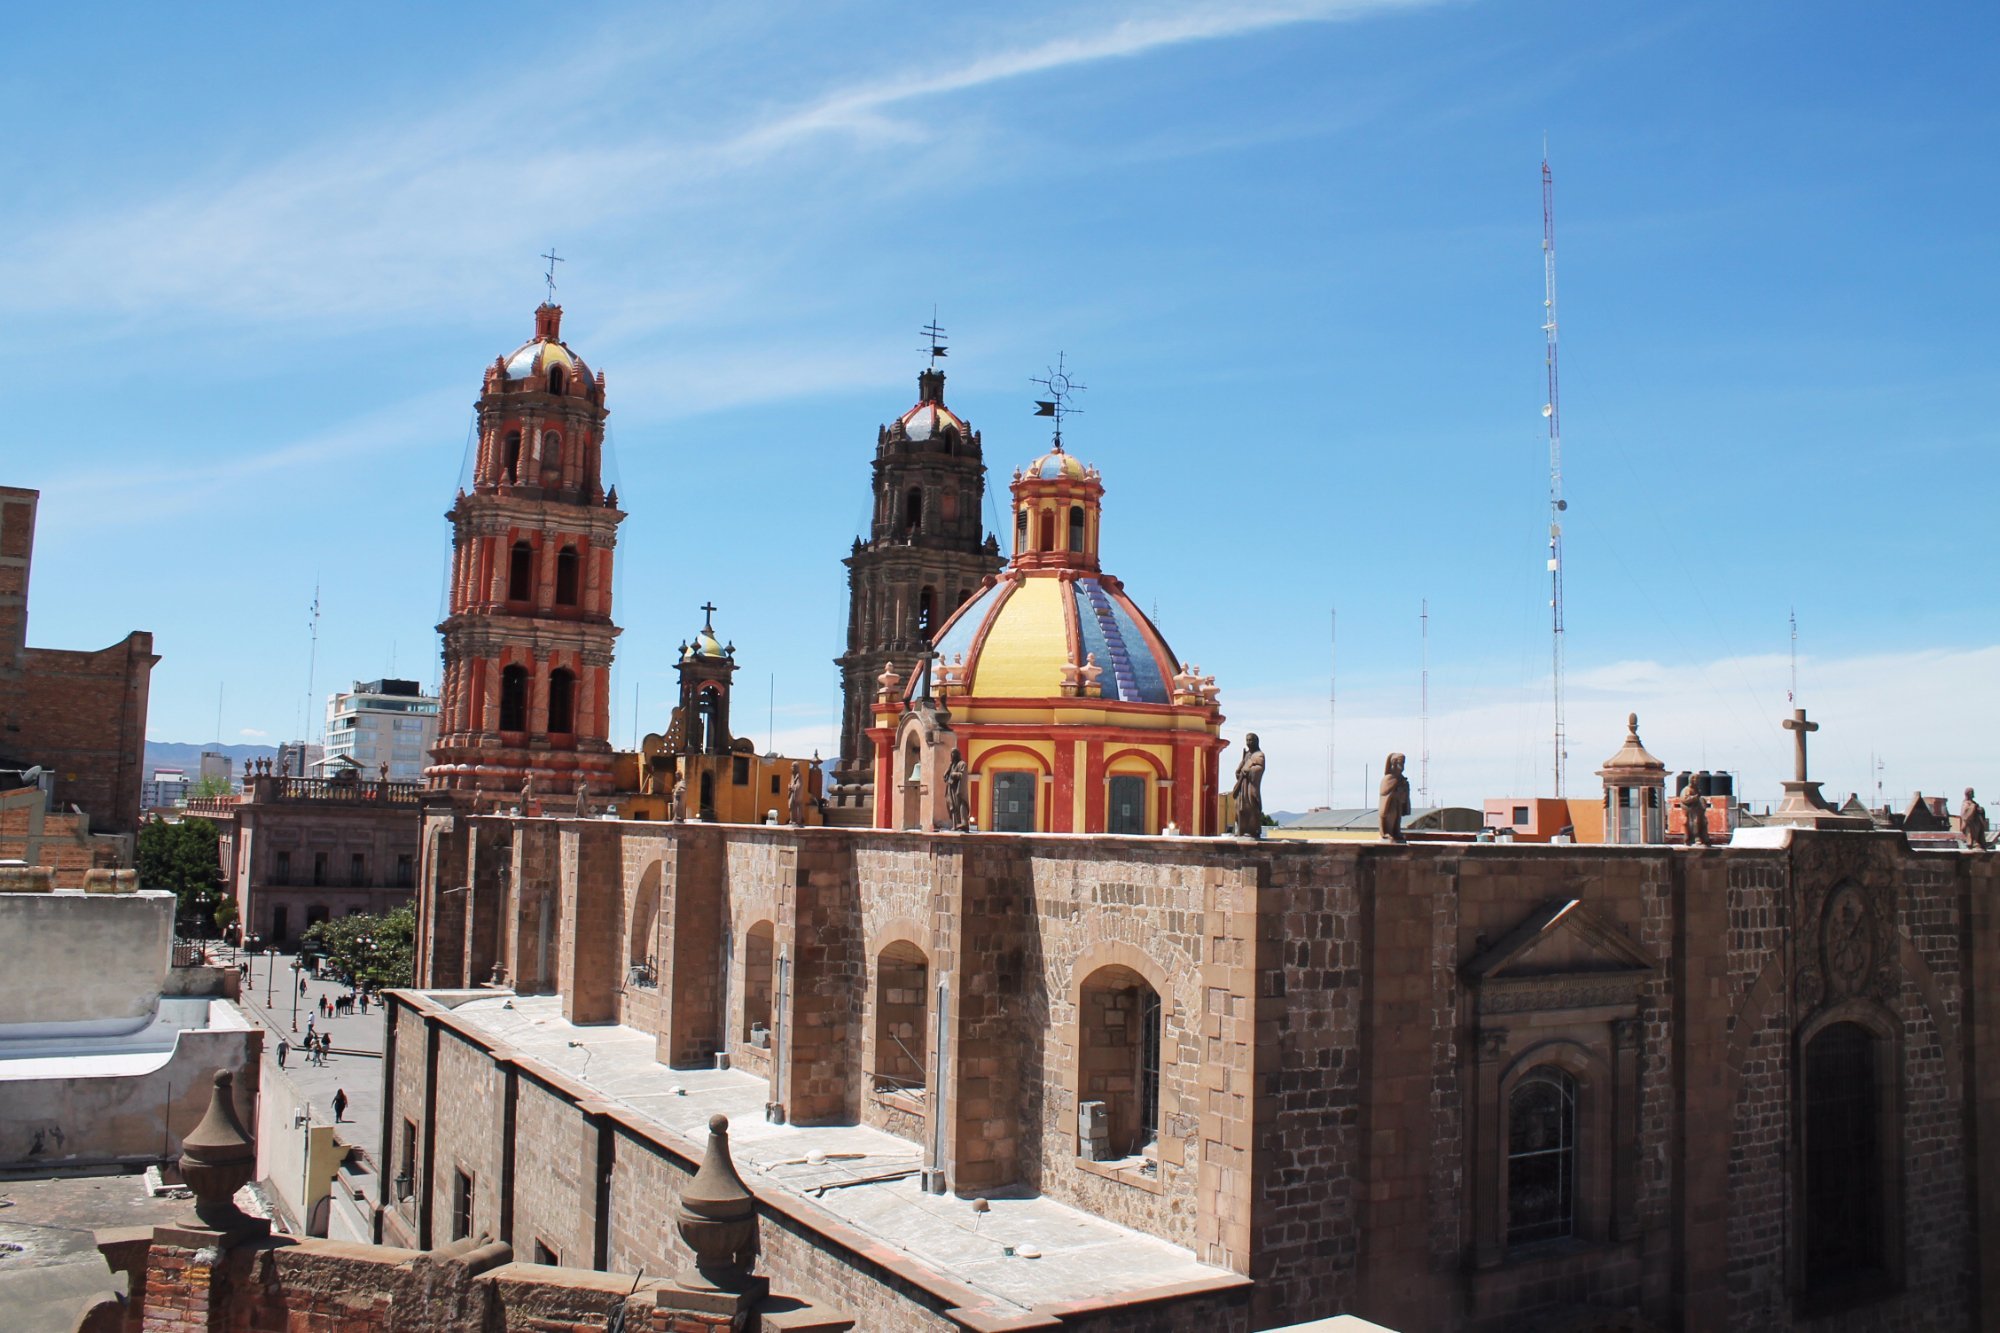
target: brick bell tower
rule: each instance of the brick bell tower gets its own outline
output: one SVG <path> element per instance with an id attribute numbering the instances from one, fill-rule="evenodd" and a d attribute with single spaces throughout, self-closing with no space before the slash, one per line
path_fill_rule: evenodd
<path id="1" fill-rule="evenodd" d="M 932 364 L 918 375 L 918 403 L 879 431 L 873 470 L 873 516 L 869 536 L 856 538 L 846 563 L 850 586 L 847 649 L 836 661 L 842 677 L 844 703 L 840 752 L 828 814 L 829 822 L 867 824 L 872 809 L 874 748 L 867 734 L 880 671 L 893 660 L 904 674 L 938 628 L 1003 565 L 996 538 L 983 532 L 984 468 L 980 435 L 944 404 L 941 331 L 934 324 L 923 331 L 932 338 Z"/>
<path id="2" fill-rule="evenodd" d="M 617 529 L 624 516 L 600 482 L 606 384 L 560 338 L 561 307 L 545 302 L 535 311 L 534 338 L 488 367 L 477 406 L 478 448 L 471 492 L 460 490 L 450 511 L 454 548 L 447 617 L 440 626 L 444 675 L 438 740 L 426 775 L 430 786 L 464 794 L 480 807 L 512 804 L 531 775 L 538 796 L 570 794 L 582 778 L 598 793 L 611 790 L 613 770 L 609 739 L 609 676 L 618 628 L 612 621 L 612 571 Z"/>

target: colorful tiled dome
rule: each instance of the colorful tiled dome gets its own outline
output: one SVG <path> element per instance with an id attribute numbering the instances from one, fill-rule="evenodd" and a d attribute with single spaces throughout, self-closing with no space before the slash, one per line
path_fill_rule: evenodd
<path id="1" fill-rule="evenodd" d="M 587 378 L 590 373 L 584 362 L 559 337 L 560 307 L 545 305 L 537 310 L 536 335 L 503 359 L 504 373 L 508 380 L 526 380 L 545 373 L 554 366 L 562 366 L 573 376 Z"/>
<path id="2" fill-rule="evenodd" d="M 1021 477 L 1054 480 L 1063 478 L 1084 479 L 1095 471 L 1074 456 L 1068 453 L 1058 444 L 1053 449 L 1032 461 L 1022 470 Z"/>
<path id="3" fill-rule="evenodd" d="M 915 441 L 927 441 L 949 429 L 955 430 L 961 438 L 970 435 L 970 428 L 964 421 L 942 403 L 924 402 L 913 407 L 898 419 L 908 439 Z"/>
<path id="4" fill-rule="evenodd" d="M 1060 695 L 1065 670 L 1095 658 L 1103 699 L 1152 704 L 1170 704 L 1175 658 L 1162 636 L 1113 579 L 1008 573 L 975 595 L 946 623 L 934 644 L 944 664 L 961 668 L 964 692 L 983 698 L 1051 698 Z"/>

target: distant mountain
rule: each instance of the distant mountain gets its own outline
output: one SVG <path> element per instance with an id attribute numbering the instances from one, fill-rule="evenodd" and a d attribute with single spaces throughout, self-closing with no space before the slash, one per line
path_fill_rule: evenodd
<path id="1" fill-rule="evenodd" d="M 1281 825 L 1286 824 L 1300 817 L 1300 812 L 1294 812 L 1282 810 L 1271 810 L 1265 812 L 1268 817 L 1275 820 Z"/>
<path id="2" fill-rule="evenodd" d="M 197 773 L 202 752 L 222 753 L 234 761 L 234 773 L 241 775 L 246 758 L 277 758 L 277 747 L 268 745 L 220 745 L 212 743 L 180 743 L 148 740 L 145 744 L 143 766 L 148 781 L 156 768 L 179 768 L 191 774 Z"/>

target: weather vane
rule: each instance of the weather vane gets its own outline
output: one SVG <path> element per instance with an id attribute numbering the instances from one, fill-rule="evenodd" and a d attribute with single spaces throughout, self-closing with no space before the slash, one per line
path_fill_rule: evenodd
<path id="1" fill-rule="evenodd" d="M 947 357 L 946 332 L 937 322 L 937 310 L 934 304 L 933 318 L 931 322 L 918 330 L 927 337 L 927 346 L 918 350 L 927 351 L 931 361 L 931 368 L 935 370 L 938 359 Z"/>
<path id="2" fill-rule="evenodd" d="M 552 246 L 550 251 L 538 257 L 548 260 L 548 268 L 544 279 L 548 289 L 548 304 L 555 304 L 556 286 L 554 274 L 556 264 L 563 261 Z"/>
<path id="3" fill-rule="evenodd" d="M 1054 418 L 1054 445 L 1058 449 L 1062 448 L 1062 422 L 1067 416 L 1081 414 L 1082 409 L 1076 408 L 1071 401 L 1073 395 L 1085 390 L 1087 386 L 1072 379 L 1066 371 L 1064 354 L 1059 352 L 1058 364 L 1044 377 L 1031 377 L 1031 382 L 1042 387 L 1049 396 L 1045 399 L 1036 400 L 1034 415 Z"/>

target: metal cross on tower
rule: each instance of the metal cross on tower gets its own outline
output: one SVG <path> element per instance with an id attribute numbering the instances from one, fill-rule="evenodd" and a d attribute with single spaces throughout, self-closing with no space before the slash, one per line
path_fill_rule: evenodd
<path id="1" fill-rule="evenodd" d="M 936 316 L 937 312 L 934 305 L 933 317 L 930 323 L 918 330 L 927 337 L 927 346 L 918 350 L 929 353 L 931 368 L 935 369 L 938 360 L 947 356 L 946 330 L 938 324 Z"/>
<path id="2" fill-rule="evenodd" d="M 704 631 L 712 634 L 712 615 L 718 608 L 711 602 L 703 604 L 699 609 L 703 610 L 705 618 L 704 625 Z"/>
<path id="3" fill-rule="evenodd" d="M 1031 377 L 1031 382 L 1042 387 L 1049 396 L 1045 399 L 1035 401 L 1035 415 L 1054 418 L 1054 445 L 1059 451 L 1062 446 L 1062 423 L 1067 416 L 1081 414 L 1082 410 L 1073 406 L 1071 396 L 1088 388 L 1067 375 L 1064 354 L 1059 351 L 1058 366 L 1049 369 L 1046 377 Z"/>
<path id="4" fill-rule="evenodd" d="M 544 278 L 548 291 L 548 304 L 555 304 L 556 285 L 554 275 L 555 265 L 563 261 L 552 246 L 550 251 L 539 256 L 548 261 L 548 268 Z"/>

